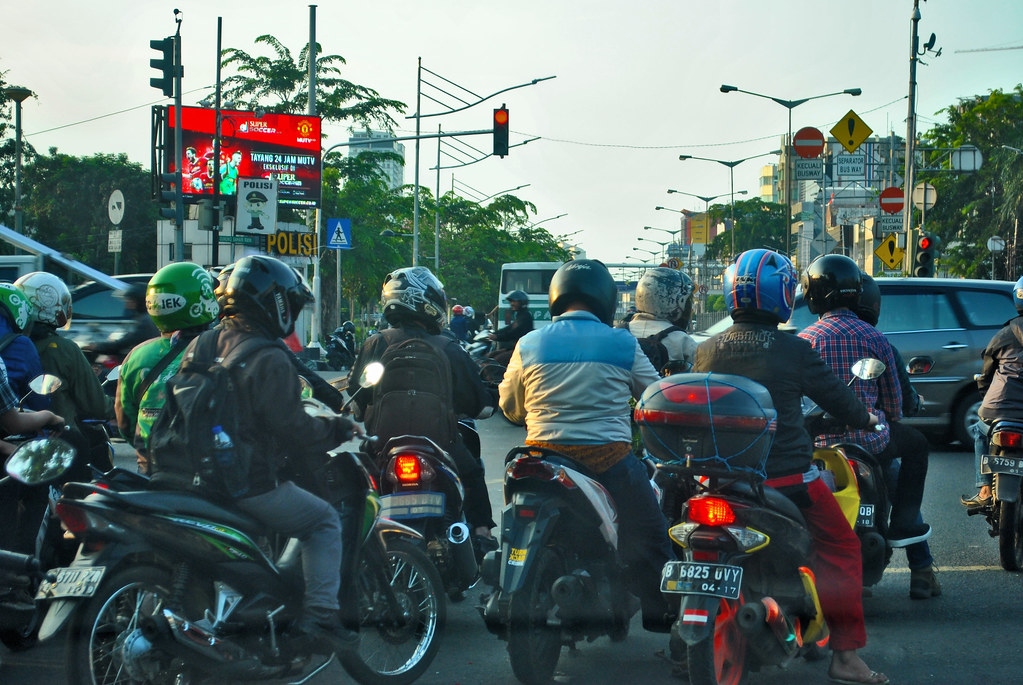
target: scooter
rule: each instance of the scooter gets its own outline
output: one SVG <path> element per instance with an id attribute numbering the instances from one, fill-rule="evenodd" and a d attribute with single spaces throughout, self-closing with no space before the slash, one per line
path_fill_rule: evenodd
<path id="1" fill-rule="evenodd" d="M 351 368 L 354 363 L 356 355 L 356 345 L 354 335 L 355 328 L 351 321 L 347 321 L 333 331 L 326 344 L 326 360 L 329 367 L 333 370 L 338 371 Z"/>
<path id="2" fill-rule="evenodd" d="M 989 534 L 999 540 L 999 556 L 1002 567 L 1008 571 L 1023 571 L 1023 478 L 1023 421 L 1002 419 L 993 422 L 987 434 L 987 448 L 981 459 L 981 472 L 993 474 L 992 505 L 979 509 L 968 510 L 968 515 L 983 514 L 990 527 Z"/>

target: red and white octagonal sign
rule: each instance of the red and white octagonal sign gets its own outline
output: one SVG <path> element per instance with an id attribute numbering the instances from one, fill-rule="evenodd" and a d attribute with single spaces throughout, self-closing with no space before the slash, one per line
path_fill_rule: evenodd
<path id="1" fill-rule="evenodd" d="M 880 209 L 889 214 L 896 214 L 902 211 L 904 207 L 904 194 L 901 188 L 894 187 L 888 187 L 881 192 L 879 198 Z"/>

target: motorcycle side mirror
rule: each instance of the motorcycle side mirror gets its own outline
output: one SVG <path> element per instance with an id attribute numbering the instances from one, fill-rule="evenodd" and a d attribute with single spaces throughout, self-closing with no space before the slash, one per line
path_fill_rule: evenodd
<path id="1" fill-rule="evenodd" d="M 60 439 L 51 437 L 31 440 L 22 444 L 8 459 L 5 466 L 7 474 L 14 480 L 27 485 L 35 485 L 49 482 L 58 479 L 72 464 L 77 453 L 70 444 Z"/>
<path id="2" fill-rule="evenodd" d="M 855 362 L 851 368 L 852 374 L 856 377 L 865 380 L 871 380 L 877 378 L 883 374 L 887 367 L 882 361 L 874 358 L 864 358 Z"/>
<path id="3" fill-rule="evenodd" d="M 377 384 L 383 376 L 385 366 L 379 362 L 370 362 L 364 369 L 360 377 L 359 385 L 363 387 L 371 387 Z"/>
<path id="4" fill-rule="evenodd" d="M 63 381 L 57 376 L 50 374 L 43 374 L 33 379 L 29 382 L 29 386 L 32 391 L 41 395 L 50 395 L 54 393 L 63 386 Z"/>
<path id="5" fill-rule="evenodd" d="M 106 376 L 105 381 L 114 382 L 118 381 L 121 369 L 121 365 L 117 365 L 110 370 Z"/>
<path id="6" fill-rule="evenodd" d="M 303 399 L 308 399 L 314 397 L 314 392 L 312 384 L 303 376 L 299 376 L 300 386 L 301 386 L 300 397 Z"/>

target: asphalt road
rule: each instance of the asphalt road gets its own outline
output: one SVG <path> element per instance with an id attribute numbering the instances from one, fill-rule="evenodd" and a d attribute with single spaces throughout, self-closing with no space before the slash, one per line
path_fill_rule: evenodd
<path id="1" fill-rule="evenodd" d="M 908 597 L 909 575 L 904 555 L 897 551 L 883 580 L 864 601 L 869 643 L 862 653 L 867 663 L 900 684 L 974 682 L 989 684 L 1023 682 L 1017 658 L 1023 651 L 1023 632 L 1019 628 L 1023 610 L 1023 574 L 1006 573 L 999 566 L 996 541 L 988 536 L 985 523 L 977 517 L 968 518 L 958 503 L 959 494 L 972 491 L 972 454 L 934 447 L 924 506 L 925 517 L 936 531 L 930 540 L 944 592 L 940 598 L 915 602 Z M 503 643 L 486 631 L 475 608 L 481 589 L 474 589 L 462 603 L 449 605 L 448 623 L 440 651 L 427 674 L 418 682 L 430 685 L 468 684 L 511 685 L 515 682 Z M 606 638 L 562 652 L 558 683 L 678 683 L 687 681 L 672 676 L 670 666 L 656 654 L 666 648 L 666 636 L 643 633 L 637 617 L 627 640 L 613 645 Z M 0 681 L 5 685 L 63 684 L 63 641 L 60 635 L 54 641 L 18 655 L 0 649 Z M 480 423 L 491 498 L 498 516 L 502 500 L 501 483 L 503 456 L 523 439 L 524 431 L 497 417 Z M 827 683 L 827 662 L 809 663 L 798 660 L 785 669 L 774 668 L 751 675 L 752 684 Z M 351 681 L 334 663 L 309 683 L 332 685 Z"/>

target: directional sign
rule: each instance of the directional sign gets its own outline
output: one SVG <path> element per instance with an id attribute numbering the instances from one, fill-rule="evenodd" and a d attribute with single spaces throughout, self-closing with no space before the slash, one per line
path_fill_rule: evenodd
<path id="1" fill-rule="evenodd" d="M 328 219 L 327 224 L 327 228 L 328 238 L 326 246 L 331 249 L 352 249 L 351 234 L 351 219 Z"/>
<path id="2" fill-rule="evenodd" d="M 878 231 L 882 233 L 888 233 L 901 231 L 903 227 L 904 218 L 901 212 L 897 214 L 880 216 L 877 221 Z"/>
<path id="3" fill-rule="evenodd" d="M 121 190 L 114 190 L 111 194 L 108 203 L 108 215 L 112 224 L 119 225 L 124 216 L 125 206 L 125 200 Z M 112 252 L 116 250 L 109 250 Z M 120 251 L 120 249 L 115 251 Z"/>
<path id="4" fill-rule="evenodd" d="M 854 153 L 859 147 L 873 132 L 871 128 L 864 123 L 854 111 L 850 110 L 829 132 L 842 144 L 848 153 Z"/>
<path id="5" fill-rule="evenodd" d="M 866 168 L 866 154 L 837 154 L 834 159 L 835 174 L 840 177 L 864 177 Z"/>
<path id="6" fill-rule="evenodd" d="M 895 233 L 890 233 L 881 242 L 879 246 L 875 249 L 874 254 L 885 264 L 891 269 L 895 269 L 902 261 L 905 253 L 903 248 L 898 247 L 897 237 Z"/>
<path id="7" fill-rule="evenodd" d="M 825 142 L 823 134 L 817 129 L 813 127 L 803 127 L 793 137 L 793 149 L 799 157 L 806 159 L 810 159 L 819 157 L 824 148 Z"/>
<path id="8" fill-rule="evenodd" d="M 879 200 L 880 208 L 885 212 L 889 214 L 896 214 L 902 211 L 904 207 L 904 195 L 902 189 L 895 187 L 887 187 L 880 193 Z"/>
<path id="9" fill-rule="evenodd" d="M 797 181 L 818 181 L 823 179 L 823 160 L 819 159 L 798 159 L 794 161 L 794 179 Z"/>
<path id="10" fill-rule="evenodd" d="M 118 253 L 122 252 L 122 230 L 118 229 L 111 229 L 108 234 L 108 252 L 114 253 Z"/>

